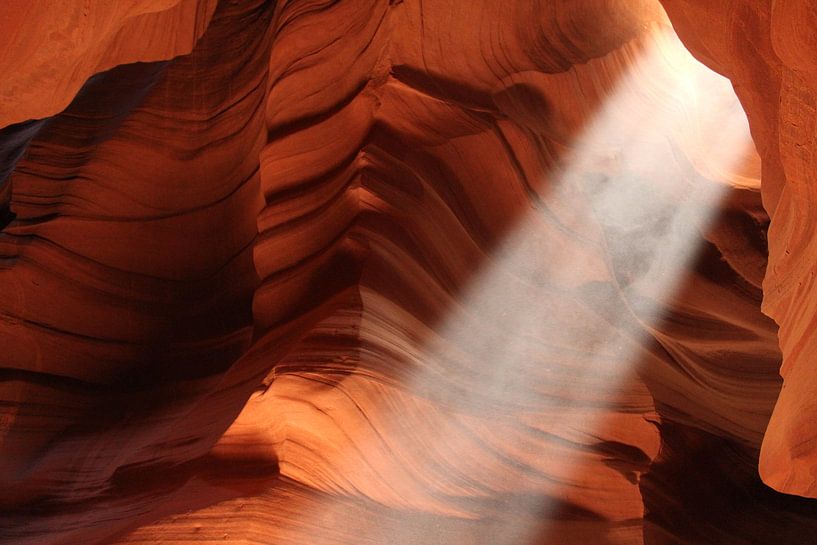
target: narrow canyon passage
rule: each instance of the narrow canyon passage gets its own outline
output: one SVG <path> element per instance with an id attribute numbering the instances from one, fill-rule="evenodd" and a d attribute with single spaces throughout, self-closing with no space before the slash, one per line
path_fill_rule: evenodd
<path id="1" fill-rule="evenodd" d="M 810 374 L 813 269 L 809 177 L 814 116 L 811 67 L 778 30 L 793 19 L 817 17 L 805 3 L 731 0 L 712 7 L 703 0 L 460 1 L 152 0 L 138 2 L 51 4 L 13 0 L 1 8 L 3 86 L 0 95 L 0 207 L 0 544 L 253 544 L 813 544 L 817 533 Z"/>

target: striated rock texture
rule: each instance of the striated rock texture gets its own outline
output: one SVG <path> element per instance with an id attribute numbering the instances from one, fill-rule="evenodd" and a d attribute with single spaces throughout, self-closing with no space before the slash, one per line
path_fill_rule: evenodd
<path id="1" fill-rule="evenodd" d="M 763 162 L 763 203 L 772 220 L 769 229 L 769 264 L 764 283 L 763 311 L 778 323 L 783 362 L 781 369 L 784 385 L 764 438 L 760 461 L 760 473 L 765 483 L 783 492 L 817 498 L 817 456 L 814 393 L 817 386 L 812 368 L 817 338 L 814 325 L 815 254 L 814 219 L 811 207 L 814 197 L 812 179 L 815 171 L 814 149 L 815 101 L 817 90 L 817 67 L 812 57 L 816 47 L 813 24 L 817 17 L 815 6 L 805 0 L 789 0 L 770 3 L 738 0 L 718 3 L 688 0 L 664 0 L 664 4 L 681 36 L 696 55 L 732 80 L 748 115 L 754 139 Z"/>
<path id="2" fill-rule="evenodd" d="M 807 2 L 662 0 L 603 0 L 555 1 L 376 0 L 308 1 L 221 0 L 33 3 L 14 0 L 1 6 L 0 176 L 0 542 L 12 544 L 176 543 L 445 544 L 811 544 L 817 529 L 817 502 L 789 495 L 814 496 L 810 363 L 812 333 L 809 186 L 812 105 L 808 26 L 790 24 L 814 16 Z M 755 147 L 723 139 L 728 127 L 705 122 L 714 94 L 685 89 L 693 68 L 669 21 L 694 55 L 730 80 L 748 115 Z"/>

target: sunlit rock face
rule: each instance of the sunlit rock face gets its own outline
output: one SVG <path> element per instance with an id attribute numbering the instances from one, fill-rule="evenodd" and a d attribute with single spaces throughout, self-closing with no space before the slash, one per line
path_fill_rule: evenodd
<path id="1" fill-rule="evenodd" d="M 815 102 L 817 67 L 814 60 L 815 42 L 813 27 L 817 13 L 813 4 L 802 0 L 791 0 L 771 3 L 732 1 L 713 4 L 709 2 L 665 0 L 665 4 L 681 35 L 695 54 L 732 79 L 748 114 L 754 137 L 763 160 L 763 202 L 772 219 L 769 230 L 769 264 L 764 283 L 763 310 L 779 324 L 784 386 L 765 435 L 760 462 L 760 473 L 766 483 L 780 491 L 817 498 L 815 428 L 814 423 L 817 409 L 814 404 L 815 380 L 812 361 L 815 353 L 814 300 L 815 251 L 814 220 L 810 205 L 813 201 Z"/>
<path id="2" fill-rule="evenodd" d="M 0 15 L 4 31 L 0 41 L 0 70 L 3 74 L 3 88 L 0 92 L 0 125 L 4 126 L 33 119 L 48 117 L 62 111 L 71 101 L 88 78 L 97 73 L 125 63 L 159 61 L 189 53 L 206 29 L 218 0 L 125 0 L 114 2 L 93 2 L 89 0 L 56 4 L 47 0 L 7 0 Z"/>
<path id="3" fill-rule="evenodd" d="M 766 488 L 759 475 L 781 492 L 811 496 L 809 361 L 811 334 L 808 187 L 810 127 L 808 33 L 800 27 L 788 38 L 782 28 L 811 16 L 807 3 L 776 1 L 774 11 L 741 2 L 665 1 L 606 0 L 513 2 L 441 0 L 308 2 L 166 1 L 65 4 L 58 9 L 14 1 L 0 7 L 3 78 L 1 113 L 0 324 L 2 355 L 0 454 L 0 542 L 12 544 L 140 543 L 481 544 L 811 544 L 817 528 L 817 503 Z M 778 321 L 786 387 L 781 395 Z"/>

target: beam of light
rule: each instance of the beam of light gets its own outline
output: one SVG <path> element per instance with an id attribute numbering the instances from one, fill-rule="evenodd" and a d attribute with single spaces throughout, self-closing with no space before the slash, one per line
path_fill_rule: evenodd
<path id="1" fill-rule="evenodd" d="M 363 312 L 359 322 L 341 316 L 324 326 L 329 336 L 348 326 L 348 335 L 392 350 L 386 357 L 385 377 L 405 371 L 409 379 L 385 384 L 361 371 L 329 386 L 298 373 L 279 375 L 231 430 L 237 445 L 273 445 L 284 476 L 327 493 L 319 517 L 327 531 L 344 526 L 345 496 L 362 496 L 412 513 L 429 512 L 476 521 L 487 534 L 461 542 L 519 545 L 530 543 L 575 543 L 558 537 L 542 536 L 542 523 L 558 519 L 558 509 L 568 503 L 607 520 L 639 519 L 643 503 L 637 485 L 587 447 L 601 440 L 641 448 L 648 456 L 657 454 L 657 430 L 642 417 L 652 400 L 634 377 L 650 329 L 657 326 L 687 264 L 693 258 L 726 190 L 748 182 L 734 172 L 752 154 L 747 122 L 729 82 L 694 60 L 669 27 L 654 27 L 642 51 L 571 148 L 559 171 L 551 175 L 541 200 L 511 230 L 436 325 L 426 324 L 373 288 L 360 285 Z M 370 525 L 379 533 L 360 537 L 364 543 L 456 543 L 433 526 L 387 516 Z M 360 357 L 382 370 L 381 355 L 364 351 Z M 637 543 L 632 535 L 609 543 Z"/>
<path id="2" fill-rule="evenodd" d="M 713 219 L 736 170 L 752 150 L 747 121 L 729 81 L 700 64 L 686 50 L 671 29 L 661 28 L 583 133 L 540 206 L 520 222 L 490 259 L 492 264 L 477 274 L 437 332 L 438 337 L 421 349 L 422 370 L 408 387 L 446 408 L 451 423 L 439 425 L 426 443 L 444 445 L 444 471 L 453 483 L 466 483 L 451 496 L 521 491 L 506 509 L 515 512 L 534 512 L 544 519 L 555 507 L 557 498 L 580 503 L 587 486 L 604 485 L 581 474 L 576 450 L 555 447 L 530 454 L 530 467 L 523 471 L 509 470 L 497 456 L 497 468 L 475 462 L 468 452 L 476 443 L 456 428 L 480 419 L 485 427 L 483 439 L 499 448 L 536 450 L 536 442 L 519 447 L 524 430 L 535 429 L 570 442 L 605 435 L 605 416 L 626 392 L 640 358 L 637 335 L 648 335 L 702 242 L 702 233 Z M 494 522 L 490 543 L 506 545 L 537 541 L 534 530 L 510 521 Z M 436 543 L 431 528 L 426 540 L 414 528 L 412 542 Z M 495 472 L 504 483 L 482 483 L 479 476 Z M 601 496 L 587 503 L 590 510 L 605 500 Z M 635 486 L 633 496 L 620 501 L 641 502 Z M 542 496 L 542 482 L 549 482 L 550 490 Z M 453 387 L 438 389 L 441 382 Z"/>

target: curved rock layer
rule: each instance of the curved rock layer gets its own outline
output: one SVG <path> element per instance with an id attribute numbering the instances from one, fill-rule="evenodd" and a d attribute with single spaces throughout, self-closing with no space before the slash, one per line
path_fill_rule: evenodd
<path id="1" fill-rule="evenodd" d="M 813 5 L 805 0 L 787 0 L 770 4 L 737 0 L 712 5 L 704 1 L 668 0 L 663 2 L 681 34 L 693 52 L 731 78 L 749 116 L 754 138 L 763 161 L 763 201 L 772 219 L 769 231 L 769 267 L 765 278 L 763 310 L 780 325 L 780 345 L 783 355 L 782 373 L 784 385 L 763 442 L 760 471 L 765 482 L 782 492 L 817 498 L 814 467 L 817 456 L 814 421 L 816 409 L 813 400 L 815 381 L 810 365 L 816 341 L 813 306 L 815 255 L 814 221 L 810 208 L 814 191 L 810 182 L 814 169 L 815 76 L 813 23 L 817 14 Z"/>
<path id="2" fill-rule="evenodd" d="M 6 63 L 0 155 L 4 163 L 0 298 L 2 432 L 0 539 L 13 544 L 138 543 L 412 543 L 809 544 L 817 526 L 817 504 L 767 489 L 756 475 L 761 442 L 763 478 L 780 490 L 808 495 L 808 443 L 791 443 L 808 418 L 808 380 L 790 377 L 809 353 L 808 298 L 776 288 L 788 270 L 781 239 L 808 232 L 780 208 L 807 205 L 806 187 L 783 175 L 809 157 L 786 155 L 776 109 L 796 106 L 780 100 L 782 54 L 802 80 L 809 60 L 780 44 L 763 24 L 807 8 L 783 1 L 770 12 L 738 2 L 664 1 L 682 39 L 703 62 L 734 80 L 757 144 L 726 165 L 713 161 L 719 143 L 704 120 L 711 95 L 680 92 L 672 78 L 690 67 L 661 7 L 651 0 L 517 1 L 329 1 L 126 2 L 63 13 L 10 3 L 0 24 L 17 29 L 0 62 Z M 667 259 L 661 243 L 667 233 L 685 233 L 689 259 Z M 787 384 L 765 434 L 780 389 L 777 326 L 760 312 L 761 300 L 780 326 Z M 38 28 L 61 46 L 42 50 L 23 37 Z M 643 127 L 662 120 L 669 129 L 644 136 Z"/>
<path id="3" fill-rule="evenodd" d="M 65 109 L 89 76 L 125 63 L 159 61 L 190 53 L 210 22 L 217 0 L 125 0 L 117 2 L 95 2 L 86 0 L 55 5 L 47 0 L 10 0 L 4 3 L 0 16 L 4 31 L 1 39 L 0 69 L 4 75 L 2 96 L 0 100 L 0 126 L 49 117 Z M 47 41 L 48 47 L 43 47 L 43 39 Z"/>

